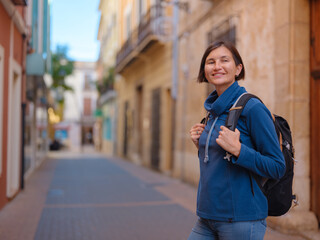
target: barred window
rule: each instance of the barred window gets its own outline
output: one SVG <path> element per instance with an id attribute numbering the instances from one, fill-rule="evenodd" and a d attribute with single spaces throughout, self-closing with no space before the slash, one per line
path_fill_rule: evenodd
<path id="1" fill-rule="evenodd" d="M 236 46 L 236 28 L 234 24 L 233 23 L 233 19 L 231 18 L 221 23 L 220 25 L 216 26 L 211 30 L 207 33 L 207 37 L 208 45 L 212 44 L 213 42 L 219 40 L 232 42 L 231 43 Z M 207 95 L 209 95 L 212 91 L 216 90 L 215 89 L 214 85 L 210 84 L 207 84 Z"/>

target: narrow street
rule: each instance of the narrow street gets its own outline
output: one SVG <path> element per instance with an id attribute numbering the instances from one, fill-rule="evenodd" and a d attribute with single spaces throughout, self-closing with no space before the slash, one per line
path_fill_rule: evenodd
<path id="1" fill-rule="evenodd" d="M 23 191 L 0 211 L 0 239 L 11 240 L 103 240 L 107 239 L 118 240 L 144 240 L 148 239 L 157 240 L 182 240 L 187 238 L 197 218 L 195 214 L 196 198 L 196 188 L 173 179 L 123 160 L 114 158 L 107 158 L 93 152 L 78 153 L 58 152 L 49 154 L 49 158 L 40 167 L 26 182 L 26 189 Z M 284 235 L 268 229 L 265 239 L 271 240 L 295 239 L 299 240 L 303 238 Z"/>

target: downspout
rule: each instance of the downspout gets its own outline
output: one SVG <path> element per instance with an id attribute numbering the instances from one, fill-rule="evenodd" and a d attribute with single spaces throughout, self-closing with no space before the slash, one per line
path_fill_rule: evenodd
<path id="1" fill-rule="evenodd" d="M 22 91 L 21 97 L 22 101 L 21 106 L 22 110 L 21 119 L 21 132 L 22 130 L 21 139 L 21 170 L 20 183 L 20 187 L 23 191 L 24 187 L 24 182 L 25 162 L 25 125 L 26 101 L 26 80 L 27 82 L 26 73 L 26 52 L 27 36 L 24 32 L 22 35 L 22 51 L 21 55 L 22 73 Z M 24 10 L 23 14 L 25 14 L 25 7 Z"/>
<path id="2" fill-rule="evenodd" d="M 25 117 L 26 103 L 22 103 L 21 105 L 22 109 L 22 119 L 21 123 L 22 125 L 21 144 L 21 169 L 20 188 L 23 189 L 24 189 L 24 180 L 25 162 Z"/>
<path id="3" fill-rule="evenodd" d="M 172 128 L 173 130 L 171 134 L 172 144 L 172 155 L 171 159 L 174 160 L 174 152 L 176 149 L 177 144 L 176 143 L 176 123 L 177 115 L 176 117 L 177 101 L 177 94 L 178 88 L 177 90 L 178 82 L 178 53 L 179 55 L 178 46 L 179 48 L 178 41 L 178 35 L 179 13 L 179 7 L 175 0 L 173 3 L 173 30 L 172 51 L 172 89 L 171 93 L 172 99 Z M 181 179 L 184 180 L 184 168 L 183 159 L 181 159 Z"/>

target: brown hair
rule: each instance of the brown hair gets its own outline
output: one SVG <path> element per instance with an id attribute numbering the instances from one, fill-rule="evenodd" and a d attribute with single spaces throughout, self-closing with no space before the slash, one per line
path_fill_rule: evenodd
<path id="1" fill-rule="evenodd" d="M 242 69 L 239 75 L 235 77 L 236 82 L 237 81 L 245 78 L 245 70 L 243 62 L 241 57 L 238 51 L 232 43 L 224 41 L 216 41 L 208 46 L 203 55 L 200 66 L 199 73 L 197 79 L 198 83 L 207 82 L 209 81 L 205 78 L 205 70 L 204 72 L 205 63 L 206 59 L 211 52 L 216 49 L 220 47 L 220 46 L 224 46 L 225 47 L 231 52 L 236 65 L 237 67 L 240 63 L 242 65 Z"/>

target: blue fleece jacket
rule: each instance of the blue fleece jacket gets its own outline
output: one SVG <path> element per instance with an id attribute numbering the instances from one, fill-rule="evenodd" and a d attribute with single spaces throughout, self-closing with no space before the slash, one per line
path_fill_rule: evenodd
<path id="1" fill-rule="evenodd" d="M 197 215 L 203 218 L 221 221 L 246 221 L 263 219 L 267 217 L 268 211 L 268 205 L 267 200 L 254 179 L 252 179 L 254 194 L 252 194 L 249 171 L 267 178 L 280 179 L 285 171 L 285 162 L 280 148 L 271 114 L 267 108 L 259 100 L 254 98 L 249 100 L 244 109 L 238 121 L 237 128 L 240 132 L 241 148 L 240 154 L 238 158 L 233 156 L 230 162 L 225 159 L 226 151 L 221 148 L 216 142 L 220 130 L 220 126 L 225 124 L 228 112 L 232 105 L 242 93 L 246 92 L 245 88 L 240 87 L 236 81 L 219 97 L 215 91 L 210 94 L 204 103 L 205 109 L 211 113 L 209 120 L 199 140 L 200 181 L 199 179 L 197 202 Z"/>

